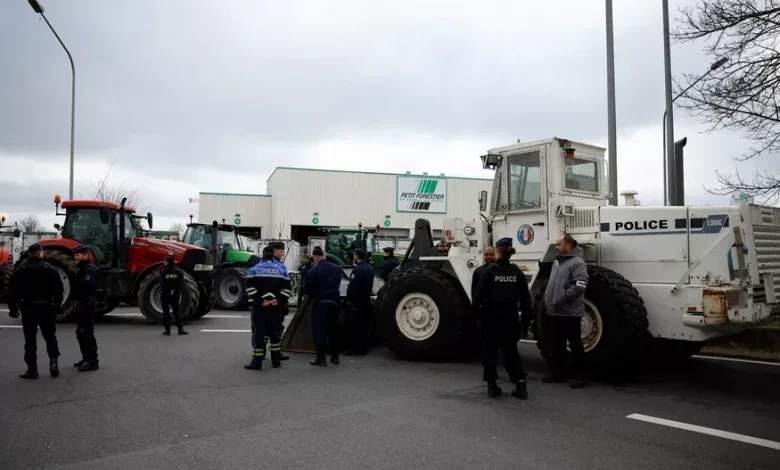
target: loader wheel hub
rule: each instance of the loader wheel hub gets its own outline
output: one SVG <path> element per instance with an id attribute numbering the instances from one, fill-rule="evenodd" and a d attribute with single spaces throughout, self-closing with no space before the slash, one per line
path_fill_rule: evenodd
<path id="1" fill-rule="evenodd" d="M 58 266 L 52 265 L 59 277 L 63 286 L 63 298 L 62 305 L 68 300 L 70 293 L 70 281 L 68 275 Z"/>
<path id="2" fill-rule="evenodd" d="M 597 306 L 587 299 L 585 299 L 585 314 L 581 319 L 581 336 L 585 352 L 588 352 L 593 349 L 599 344 L 603 331 L 603 322 L 601 314 Z"/>
<path id="3" fill-rule="evenodd" d="M 220 292 L 220 295 L 224 301 L 231 304 L 237 302 L 240 298 L 240 280 L 235 277 L 230 276 L 224 279 L 219 288 Z"/>
<path id="4" fill-rule="evenodd" d="M 440 320 L 439 311 L 433 299 L 425 294 L 419 293 L 409 293 L 400 301 L 396 310 L 396 320 L 398 328 L 403 335 L 412 340 L 421 341 L 428 339 L 435 333 L 438 328 Z"/>

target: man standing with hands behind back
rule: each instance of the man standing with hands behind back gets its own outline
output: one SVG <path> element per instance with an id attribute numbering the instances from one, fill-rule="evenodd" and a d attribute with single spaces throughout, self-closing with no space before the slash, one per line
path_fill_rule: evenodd
<path id="1" fill-rule="evenodd" d="M 178 329 L 178 335 L 186 335 L 189 333 L 183 329 L 183 322 L 179 312 L 179 303 L 182 287 L 183 289 L 183 272 L 175 266 L 173 254 L 166 257 L 166 267 L 159 271 L 159 280 L 161 292 L 161 300 L 163 311 L 163 317 L 164 335 L 170 336 L 171 320 L 170 315 L 172 309 L 174 320 Z"/>

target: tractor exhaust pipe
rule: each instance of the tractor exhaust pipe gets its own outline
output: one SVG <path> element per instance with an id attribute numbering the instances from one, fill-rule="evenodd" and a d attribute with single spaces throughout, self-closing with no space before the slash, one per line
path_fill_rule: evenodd
<path id="1" fill-rule="evenodd" d="M 127 198 L 123 197 L 120 203 L 119 212 L 118 210 L 119 218 L 119 238 L 118 263 L 119 267 L 123 268 L 126 267 L 126 262 L 127 250 L 125 236 L 125 205 Z"/>
<path id="2" fill-rule="evenodd" d="M 674 178 L 673 192 L 672 195 L 674 199 L 673 200 L 672 206 L 685 206 L 684 173 L 684 148 L 687 143 L 687 137 L 686 137 L 674 143 L 674 170 L 673 174 Z"/>
<path id="3" fill-rule="evenodd" d="M 211 243 L 212 260 L 215 266 L 217 262 L 218 242 L 218 223 L 216 220 L 212 222 Z"/>

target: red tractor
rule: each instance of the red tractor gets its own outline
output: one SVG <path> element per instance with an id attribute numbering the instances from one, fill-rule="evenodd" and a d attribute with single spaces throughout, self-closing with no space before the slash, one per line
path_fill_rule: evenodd
<path id="1" fill-rule="evenodd" d="M 71 200 L 62 202 L 58 194 L 54 199 L 57 216 L 65 216 L 64 225 L 54 224 L 60 232 L 60 238 L 39 241 L 44 250 L 44 259 L 56 269 L 63 283 L 64 290 L 62 312 L 57 321 L 64 321 L 71 315 L 72 307 L 71 288 L 76 270 L 73 258 L 73 249 L 82 244 L 89 247 L 92 262 L 99 267 L 101 273 L 98 290 L 97 314 L 105 314 L 114 309 L 120 302 L 137 303 L 143 315 L 148 319 L 158 322 L 162 321 L 162 308 L 158 278 L 158 271 L 164 266 L 167 255 L 172 254 L 177 266 L 183 270 L 185 287 L 180 298 L 180 312 L 184 319 L 200 318 L 211 310 L 215 300 L 211 291 L 212 287 L 213 260 L 207 249 L 172 241 L 149 239 L 145 237 L 140 224 L 140 219 L 146 219 L 150 230 L 153 224 L 152 213 L 142 216 L 136 215 L 135 209 L 125 205 L 126 198 L 119 203 L 84 200 Z M 22 253 L 16 266 L 25 262 L 26 253 Z M 65 212 L 59 213 L 60 203 Z"/>
<path id="2" fill-rule="evenodd" d="M 6 301 L 5 300 L 9 283 L 13 270 L 13 261 L 12 244 L 10 243 L 4 237 L 0 239 L 0 300 Z M 6 219 L 5 216 L 0 216 L 0 235 L 11 233 L 14 238 L 19 238 L 21 234 L 20 230 L 14 225 L 13 229 L 4 225 Z"/>

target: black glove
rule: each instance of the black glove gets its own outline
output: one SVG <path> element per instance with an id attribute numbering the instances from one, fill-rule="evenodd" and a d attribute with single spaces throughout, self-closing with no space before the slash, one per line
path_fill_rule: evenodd
<path id="1" fill-rule="evenodd" d="M 19 318 L 19 312 L 17 309 L 13 308 L 9 310 L 9 317 L 12 318 Z"/>

